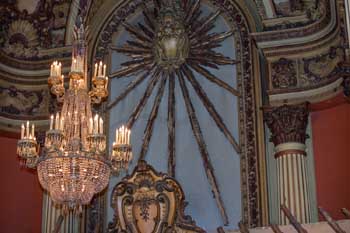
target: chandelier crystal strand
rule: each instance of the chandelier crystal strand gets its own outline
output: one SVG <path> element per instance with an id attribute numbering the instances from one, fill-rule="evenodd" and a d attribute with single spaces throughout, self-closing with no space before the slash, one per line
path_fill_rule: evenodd
<path id="1" fill-rule="evenodd" d="M 104 123 L 102 117 L 97 114 L 93 116 L 91 105 L 101 103 L 108 95 L 108 78 L 106 74 L 106 65 L 101 62 L 96 64 L 92 80 L 92 89 L 88 92 L 87 73 L 87 49 L 85 41 L 85 33 L 83 24 L 79 23 L 75 28 L 71 69 L 69 76 L 68 89 L 65 90 L 61 63 L 56 60 L 52 63 L 48 82 L 52 93 L 57 96 L 57 100 L 63 103 L 61 111 L 50 116 L 50 127 L 45 136 L 45 144 L 43 152 L 39 159 L 38 145 L 34 135 L 35 127 L 28 122 L 21 125 L 21 138 L 18 142 L 17 152 L 27 167 L 33 168 L 37 167 L 39 180 L 43 188 L 49 192 L 52 199 L 56 204 L 62 205 L 65 210 L 72 209 L 82 211 L 82 205 L 89 204 L 93 196 L 107 187 L 111 171 L 111 165 L 106 156 L 106 137 L 104 133 Z M 130 145 L 130 130 L 126 130 L 129 139 L 123 143 Z"/>

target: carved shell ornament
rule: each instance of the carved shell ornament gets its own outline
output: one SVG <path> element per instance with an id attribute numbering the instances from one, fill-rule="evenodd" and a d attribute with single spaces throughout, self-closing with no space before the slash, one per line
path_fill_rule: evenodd
<path id="1" fill-rule="evenodd" d="M 37 53 L 36 47 L 40 44 L 39 43 L 37 32 L 33 25 L 29 21 L 25 20 L 19 20 L 12 22 L 9 26 L 7 37 L 4 48 L 4 51 L 9 54 L 13 54 L 19 57 L 30 57 Z"/>
<path id="2" fill-rule="evenodd" d="M 187 114 L 206 170 L 206 174 L 214 194 L 215 199 L 225 224 L 227 224 L 228 220 L 211 164 L 201 128 L 193 104 L 192 98 L 189 93 L 188 84 L 192 86 L 203 105 L 216 125 L 238 154 L 240 153 L 240 146 L 225 124 L 222 117 L 219 113 L 203 88 L 200 81 L 203 77 L 234 96 L 240 96 L 240 92 L 212 73 L 209 69 L 218 69 L 223 65 L 235 65 L 237 61 L 214 50 L 220 47 L 222 42 L 233 34 L 233 31 L 213 32 L 216 20 L 221 12 L 218 10 L 208 15 L 202 15 L 200 0 L 190 0 L 184 1 L 165 0 L 161 1 L 153 1 L 155 5 L 143 7 L 144 22 L 133 25 L 123 21 L 123 25 L 132 38 L 123 45 L 112 49 L 127 56 L 129 60 L 121 64 L 122 68 L 111 74 L 111 78 L 124 78 L 128 76 L 136 76 L 116 99 L 112 100 L 107 107 L 107 111 L 119 103 L 141 83 L 145 80 L 149 80 L 146 89 L 130 116 L 126 126 L 131 129 L 145 106 L 154 89 L 158 85 L 157 91 L 145 130 L 139 160 L 143 160 L 148 150 L 158 112 L 167 84 L 169 92 L 168 99 L 168 134 L 169 172 L 173 177 L 175 170 L 175 79 L 179 84 L 185 104 Z"/>

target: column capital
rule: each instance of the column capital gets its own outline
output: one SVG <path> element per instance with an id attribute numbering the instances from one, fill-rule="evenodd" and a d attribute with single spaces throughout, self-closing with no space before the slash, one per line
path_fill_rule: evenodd
<path id="1" fill-rule="evenodd" d="M 303 104 L 291 105 L 284 105 L 277 107 L 264 107 L 264 119 L 272 134 L 270 140 L 277 146 L 283 143 L 295 142 L 304 144 L 307 137 L 306 130 L 308 122 L 308 118 L 309 112 L 308 107 L 308 103 L 301 103 Z"/>

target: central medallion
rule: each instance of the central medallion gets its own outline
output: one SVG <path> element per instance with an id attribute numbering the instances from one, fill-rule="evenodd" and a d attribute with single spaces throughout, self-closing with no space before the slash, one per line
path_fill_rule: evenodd
<path id="1" fill-rule="evenodd" d="M 184 23 L 184 13 L 179 4 L 175 1 L 164 1 L 165 4 L 162 5 L 159 16 L 157 17 L 155 41 L 154 52 L 157 64 L 158 64 L 167 70 L 177 69 L 185 62 L 187 57 L 188 57 L 190 45 L 189 40 Z"/>

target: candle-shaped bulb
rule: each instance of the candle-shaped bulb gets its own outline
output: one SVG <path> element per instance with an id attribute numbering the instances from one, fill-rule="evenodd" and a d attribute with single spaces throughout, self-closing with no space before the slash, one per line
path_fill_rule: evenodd
<path id="1" fill-rule="evenodd" d="M 56 113 L 55 124 L 54 128 L 55 126 L 55 130 L 56 128 L 58 131 L 59 127 L 59 113 Z"/>
<path id="2" fill-rule="evenodd" d="M 103 68 L 103 77 L 107 76 L 106 75 L 106 65 L 104 63 Z"/>
<path id="3" fill-rule="evenodd" d="M 92 134 L 93 132 L 93 120 L 90 116 L 89 123 L 89 134 Z"/>
<path id="4" fill-rule="evenodd" d="M 108 86 L 108 77 L 106 77 L 105 90 L 107 90 Z"/>
<path id="5" fill-rule="evenodd" d="M 93 129 L 94 127 L 94 132 L 92 133 L 97 134 L 98 132 L 98 121 L 99 117 L 98 114 L 96 114 L 94 120 L 94 125 Z"/>
<path id="6" fill-rule="evenodd" d="M 54 116 L 52 115 L 51 114 L 50 121 L 50 130 L 54 129 L 53 128 L 53 120 Z"/>
<path id="7" fill-rule="evenodd" d="M 36 125 L 32 124 L 32 130 L 31 134 L 32 138 L 34 138 L 35 126 Z"/>
<path id="8" fill-rule="evenodd" d="M 115 140 L 116 144 L 119 144 L 119 138 L 118 133 L 119 129 L 117 127 L 116 132 Z"/>
<path id="9" fill-rule="evenodd" d="M 99 64 L 95 63 L 94 76 L 92 77 L 96 77 L 97 75 L 98 65 Z"/>
<path id="10" fill-rule="evenodd" d="M 27 121 L 26 126 L 26 137 L 29 138 L 29 121 Z"/>
<path id="11" fill-rule="evenodd" d="M 60 130 L 63 130 L 64 128 L 64 117 L 61 117 L 60 124 Z"/>
<path id="12" fill-rule="evenodd" d="M 21 129 L 21 139 L 23 139 L 24 138 L 24 134 L 25 128 L 23 123 L 22 122 Z"/>
<path id="13" fill-rule="evenodd" d="M 99 120 L 99 133 L 102 134 L 103 134 L 103 120 L 101 117 Z"/>

